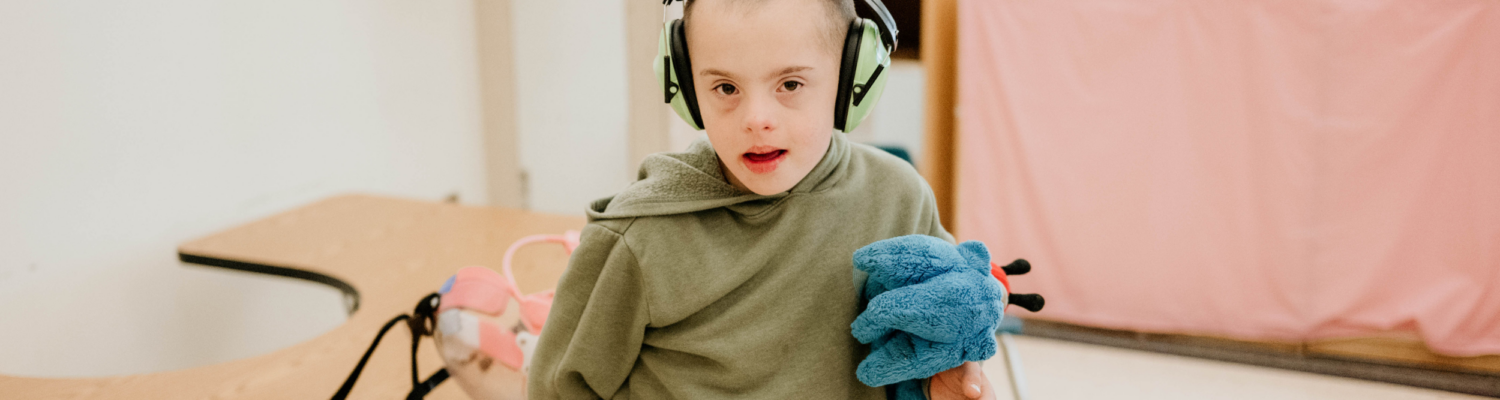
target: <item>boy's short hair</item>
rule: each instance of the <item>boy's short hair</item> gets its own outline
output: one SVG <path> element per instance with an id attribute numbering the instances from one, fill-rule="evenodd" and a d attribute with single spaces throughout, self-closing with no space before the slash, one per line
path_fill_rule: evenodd
<path id="1" fill-rule="evenodd" d="M 803 0 L 807 1 L 817 1 L 824 4 L 828 17 L 827 23 L 824 28 L 824 41 L 826 46 L 838 53 L 842 53 L 844 41 L 847 34 L 849 23 L 858 17 L 852 0 Z M 715 1 L 724 1 L 739 7 L 743 11 L 747 12 L 758 3 L 765 0 L 711 0 Z M 691 19 L 694 4 L 705 0 L 684 0 L 683 21 L 687 25 Z"/>

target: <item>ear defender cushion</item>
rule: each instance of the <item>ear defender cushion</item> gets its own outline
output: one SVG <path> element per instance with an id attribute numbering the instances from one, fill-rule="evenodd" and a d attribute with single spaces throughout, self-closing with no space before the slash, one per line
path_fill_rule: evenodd
<path id="1" fill-rule="evenodd" d="M 847 133 L 854 130 L 873 109 L 883 91 L 886 74 L 882 72 L 890 66 L 889 49 L 883 44 L 879 28 L 873 21 L 866 19 L 858 19 L 851 23 L 850 29 L 846 37 L 844 52 L 842 56 L 839 85 L 836 100 L 834 122 L 834 128 Z"/>
<path id="2" fill-rule="evenodd" d="M 850 129 L 845 129 L 849 108 L 850 99 L 856 67 L 858 63 L 860 43 L 862 36 L 864 20 L 857 18 L 850 23 L 842 53 L 834 112 L 834 128 L 846 132 Z"/>
<path id="3" fill-rule="evenodd" d="M 680 106 L 673 100 L 673 105 L 677 110 L 680 117 L 696 130 L 702 130 L 704 126 L 698 105 L 692 73 L 690 58 L 685 33 L 685 25 L 681 19 L 670 22 L 669 43 L 669 57 L 671 64 L 673 76 L 677 85 L 681 100 Z M 689 115 L 682 115 L 684 110 Z"/>
<path id="4" fill-rule="evenodd" d="M 658 55 L 653 61 L 653 71 L 660 83 L 664 96 L 664 100 L 683 121 L 696 130 L 703 129 L 691 75 L 690 61 L 686 55 L 686 45 L 679 31 L 681 24 L 680 19 L 664 23 L 658 43 Z"/>

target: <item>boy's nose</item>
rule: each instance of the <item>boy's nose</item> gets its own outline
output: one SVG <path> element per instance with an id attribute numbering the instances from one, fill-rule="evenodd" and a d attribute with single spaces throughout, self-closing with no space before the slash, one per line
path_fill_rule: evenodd
<path id="1" fill-rule="evenodd" d="M 757 133 L 773 131 L 777 128 L 777 124 L 775 116 L 776 110 L 775 99 L 771 96 L 751 96 L 744 118 L 744 125 L 746 133 Z"/>

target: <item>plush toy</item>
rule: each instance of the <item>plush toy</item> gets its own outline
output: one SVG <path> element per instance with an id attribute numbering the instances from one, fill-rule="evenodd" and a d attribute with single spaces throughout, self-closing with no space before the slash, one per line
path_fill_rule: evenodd
<path id="1" fill-rule="evenodd" d="M 549 290 L 528 295 L 520 292 L 512 272 L 511 259 L 519 248 L 529 243 L 553 242 L 562 244 L 570 254 L 579 243 L 579 232 L 570 231 L 563 235 L 538 235 L 524 238 L 512 245 L 505 254 L 502 264 L 503 275 L 485 267 L 465 267 L 443 284 L 440 305 L 437 310 L 435 341 L 449 372 L 471 398 L 483 400 L 524 400 L 526 391 L 525 379 L 531 358 L 552 303 L 553 291 Z"/>
<path id="2" fill-rule="evenodd" d="M 896 399 L 924 399 L 921 380 L 969 361 L 985 361 L 996 353 L 996 331 L 1007 304 L 1013 303 L 1035 312 L 1043 306 L 1042 296 L 1031 294 L 1010 294 L 1007 274 L 1021 274 L 1029 270 L 1029 263 L 1021 259 L 1004 268 L 991 264 L 989 252 L 982 243 L 975 241 L 954 245 L 932 236 L 910 235 L 876 242 L 854 252 L 854 267 L 869 274 L 861 295 L 868 305 L 851 326 L 853 334 L 860 342 L 871 345 L 871 353 L 857 368 L 857 377 L 870 387 L 892 385 Z"/>

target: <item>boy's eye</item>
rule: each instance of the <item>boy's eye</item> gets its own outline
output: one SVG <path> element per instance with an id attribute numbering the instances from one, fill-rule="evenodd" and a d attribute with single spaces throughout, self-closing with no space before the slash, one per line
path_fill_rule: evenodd
<path id="1" fill-rule="evenodd" d="M 788 81 L 783 83 L 783 88 L 787 91 L 794 91 L 798 89 L 804 85 L 800 82 L 794 81 Z"/>
<path id="2" fill-rule="evenodd" d="M 725 83 L 727 84 L 721 84 L 713 88 L 717 91 L 725 95 L 732 95 L 737 92 L 737 88 L 735 86 Z"/>

